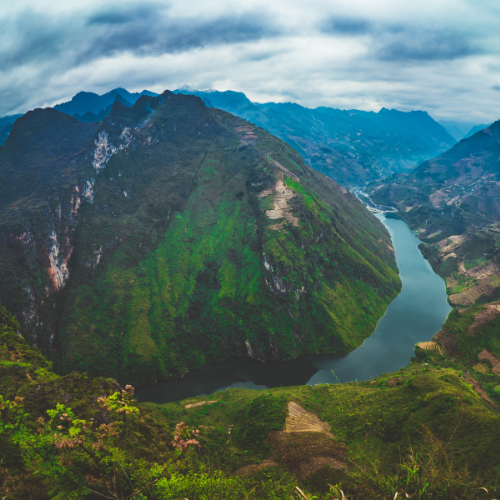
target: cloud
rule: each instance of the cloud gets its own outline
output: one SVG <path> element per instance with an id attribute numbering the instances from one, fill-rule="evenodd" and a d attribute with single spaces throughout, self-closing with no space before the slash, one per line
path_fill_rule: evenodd
<path id="1" fill-rule="evenodd" d="M 99 57 L 105 57 L 126 51 L 137 55 L 175 53 L 212 45 L 225 44 L 234 44 L 256 40 L 265 36 L 270 37 L 277 34 L 277 30 L 267 23 L 265 18 L 254 14 L 243 17 L 233 16 L 226 16 L 215 19 L 177 19 L 167 16 L 157 17 L 153 23 L 148 17 L 141 17 L 120 24 L 114 23 L 96 37 L 85 51 L 81 53 L 79 58 L 80 62 Z"/>
<path id="2" fill-rule="evenodd" d="M 470 0 L 423 0 L 411 3 L 394 0 L 350 0 L 311 0 L 306 4 L 300 0 L 255 0 L 246 3 L 229 0 L 110 1 L 96 0 L 18 0 L 5 7 L 0 15 L 0 116 L 65 101 L 81 90 L 103 93 L 120 86 L 134 92 L 146 88 L 159 92 L 189 84 L 193 87 L 242 91 L 255 101 L 296 101 L 309 107 L 326 106 L 375 110 L 385 107 L 405 110 L 426 109 L 435 117 L 485 122 L 498 118 L 500 111 L 493 106 L 498 101 L 498 69 L 500 65 L 500 33 L 497 28 L 499 9 L 495 1 L 485 0 L 479 4 Z"/>
<path id="3" fill-rule="evenodd" d="M 85 23 L 87 26 L 98 25 L 122 25 L 135 22 L 139 19 L 142 21 L 153 21 L 156 13 L 168 8 L 167 4 L 162 6 L 157 4 L 143 4 L 138 6 L 124 6 L 109 8 L 94 13 L 89 16 Z"/>
<path id="4" fill-rule="evenodd" d="M 466 57 L 480 53 L 479 48 L 474 47 L 473 43 L 465 37 L 458 34 L 437 33 L 433 31 L 417 31 L 409 28 L 407 31 L 401 32 L 395 37 L 390 36 L 380 48 L 376 51 L 377 57 L 383 60 L 397 62 L 426 61 L 452 60 Z"/>
<path id="5" fill-rule="evenodd" d="M 373 24 L 369 21 L 363 18 L 347 17 L 338 16 L 340 17 L 333 17 L 324 22 L 321 23 L 321 31 L 324 33 L 346 35 L 364 35 L 373 32 L 374 28 Z"/>

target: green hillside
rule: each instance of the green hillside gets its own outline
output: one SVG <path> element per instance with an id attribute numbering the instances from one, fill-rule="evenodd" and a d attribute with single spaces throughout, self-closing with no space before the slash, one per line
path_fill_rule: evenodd
<path id="1" fill-rule="evenodd" d="M 20 325 L 0 305 L 0 493 L 4 499 L 40 500 L 89 498 L 176 500 L 183 498 L 206 500 L 217 498 L 272 500 L 328 500 L 346 497 L 353 500 L 392 499 L 398 497 L 447 500 L 496 498 L 499 490 L 499 415 L 491 404 L 474 391 L 467 374 L 436 358 L 426 365 L 416 360 L 403 370 L 361 383 L 291 387 L 262 391 L 231 389 L 209 396 L 163 405 L 137 404 L 130 384 L 123 389 L 112 379 L 94 378 L 75 372 L 65 376 L 55 375 L 43 355 L 22 338 Z"/>
<path id="2" fill-rule="evenodd" d="M 100 124 L 83 124 L 53 110 L 38 110 L 18 120 L 0 155 L 0 177 L 15 171 L 11 189 L 0 192 L 0 231 L 3 235 L 0 298 L 21 320 L 29 336 L 52 358 L 61 372 L 79 370 L 140 384 L 182 375 L 188 370 L 235 355 L 285 361 L 304 353 L 331 352 L 348 353 L 373 332 L 376 323 L 401 287 L 387 230 L 346 190 L 308 166 L 290 146 L 243 120 L 216 109 L 207 108 L 199 98 L 165 93 L 157 97 L 141 96 L 131 109 L 116 101 L 110 115 Z M 31 168 L 44 173 L 42 183 L 23 169 L 27 158 Z M 63 134 L 78 134 L 81 145 Z"/>

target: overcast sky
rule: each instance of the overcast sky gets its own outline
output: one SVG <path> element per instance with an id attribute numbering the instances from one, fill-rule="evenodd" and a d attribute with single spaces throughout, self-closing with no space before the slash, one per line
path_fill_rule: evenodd
<path id="1" fill-rule="evenodd" d="M 437 119 L 469 120 L 482 123 L 500 119 L 500 2 L 496 0 L 467 1 L 463 0 L 254 0 L 173 0 L 169 2 L 68 0 L 18 0 L 2 3 L 0 18 L 0 116 L 67 101 L 80 90 L 104 93 L 120 85 L 130 91 L 175 89 L 187 84 L 194 88 L 243 91 L 252 101 L 293 101 L 308 107 L 327 106 L 349 109 L 353 108 L 378 111 L 382 107 L 404 110 L 423 109 Z"/>

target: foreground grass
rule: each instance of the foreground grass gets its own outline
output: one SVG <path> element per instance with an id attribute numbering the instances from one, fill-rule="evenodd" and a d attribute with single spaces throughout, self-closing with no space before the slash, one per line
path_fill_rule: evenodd
<path id="1" fill-rule="evenodd" d="M 130 499 L 286 499 L 368 499 L 407 498 L 446 499 L 497 499 L 500 457 L 499 414 L 471 388 L 463 371 L 444 364 L 450 360 L 429 359 L 429 364 L 416 360 L 406 368 L 363 383 L 290 387 L 261 391 L 231 389 L 211 395 L 163 405 L 135 403 L 131 388 L 121 389 L 115 381 L 76 373 L 62 377 L 52 373 L 50 364 L 18 334 L 20 325 L 0 306 L 0 490 L 2 499 Z M 288 425 L 290 401 L 322 425 L 325 432 L 282 432 Z M 172 444 L 178 423 L 183 422 L 183 440 L 194 439 L 193 445 L 180 452 Z"/>

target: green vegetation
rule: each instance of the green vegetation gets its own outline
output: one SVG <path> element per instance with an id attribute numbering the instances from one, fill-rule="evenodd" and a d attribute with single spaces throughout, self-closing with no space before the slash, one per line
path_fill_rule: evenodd
<path id="1" fill-rule="evenodd" d="M 444 350 L 443 354 L 433 351 L 418 351 L 419 356 L 424 360 L 455 368 L 470 373 L 470 377 L 483 389 L 492 402 L 500 407 L 500 395 L 496 389 L 499 382 L 499 371 L 500 365 L 496 368 L 497 362 L 500 358 L 500 316 L 493 313 L 488 315 L 489 305 L 478 305 L 459 311 L 455 308 L 450 314 L 441 331 L 435 336 L 435 340 Z"/>
<path id="2" fill-rule="evenodd" d="M 177 403 L 136 405 L 131 385 L 122 390 L 112 379 L 89 378 L 84 374 L 55 375 L 44 357 L 21 337 L 19 324 L 0 306 L 0 495 L 9 500 L 89 498 L 160 500 L 186 498 L 198 500 L 218 498 L 283 500 L 348 498 L 354 500 L 394 498 L 395 494 L 423 499 L 495 499 L 499 489 L 500 437 L 498 430 L 500 415 L 473 391 L 462 371 L 448 365 L 447 359 L 429 356 L 427 365 L 416 360 L 403 370 L 361 383 L 280 388 L 262 392 L 234 388 L 210 396 L 210 403 L 186 408 L 188 404 L 207 403 L 209 398 L 199 397 Z M 316 432 L 282 433 L 290 400 L 331 427 L 332 437 Z M 309 461 L 313 450 L 315 455 L 336 457 L 335 466 Z"/>
<path id="3" fill-rule="evenodd" d="M 0 174 L 16 170 L 9 194 L 0 198 L 0 252 L 0 299 L 22 322 L 28 335 L 52 361 L 59 374 L 80 370 L 92 376 L 110 376 L 122 383 L 153 384 L 158 380 L 179 377 L 189 370 L 236 355 L 286 361 L 304 353 L 335 352 L 344 355 L 361 344 L 370 334 L 401 286 L 387 231 L 350 193 L 306 165 L 290 146 L 261 129 L 220 110 L 206 107 L 199 98 L 165 93 L 157 97 L 141 97 L 131 109 L 116 102 L 109 116 L 99 125 L 79 123 L 55 111 L 28 114 L 16 123 L 17 145 L 8 141 L 0 153 Z M 31 169 L 43 161 L 51 166 L 45 172 L 50 193 L 45 192 L 43 182 L 34 187 L 23 168 L 25 159 Z M 285 182 L 290 196 L 282 213 L 271 219 L 267 211 L 274 210 L 276 183 Z M 33 203 L 14 215 L 11 209 L 31 187 L 36 196 Z M 78 151 L 68 150 L 67 135 L 78 134 Z M 27 128 L 38 147 L 22 142 Z M 66 146 L 53 145 L 51 136 L 61 139 Z M 16 181 L 28 183 L 21 190 Z M 58 160 L 49 163 L 50 153 Z"/>

